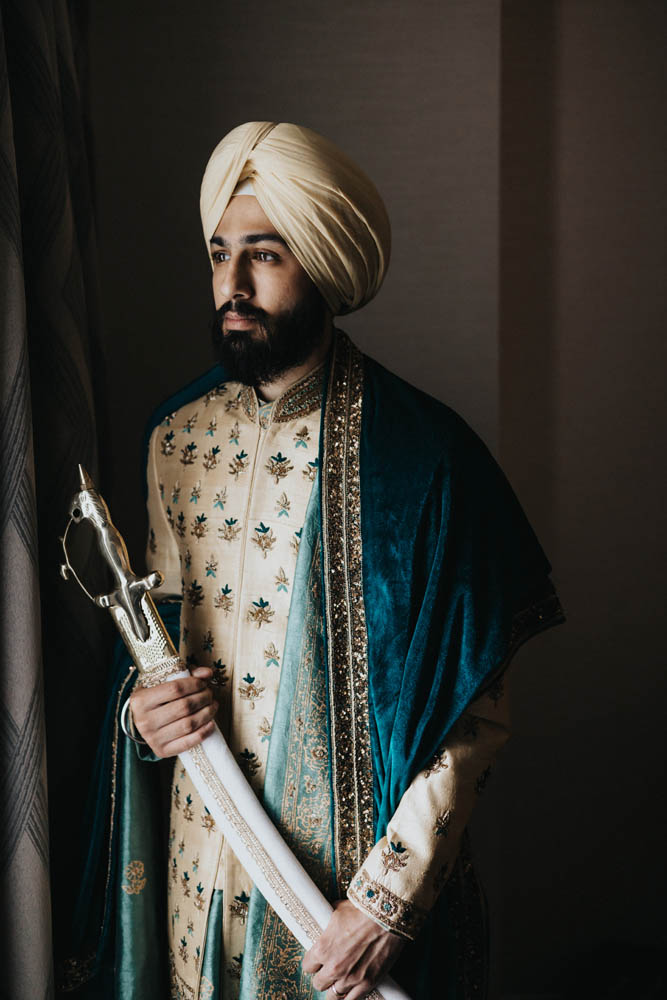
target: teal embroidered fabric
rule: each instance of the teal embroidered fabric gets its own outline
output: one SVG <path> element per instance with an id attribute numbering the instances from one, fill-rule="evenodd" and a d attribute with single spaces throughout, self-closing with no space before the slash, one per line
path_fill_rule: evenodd
<path id="1" fill-rule="evenodd" d="M 167 819 L 158 772 L 170 763 L 144 763 L 120 728 L 119 713 L 136 680 L 136 672 L 122 643 L 118 639 L 110 674 L 110 697 L 100 738 L 82 832 L 80 886 L 71 935 L 71 956 L 57 972 L 57 992 L 73 992 L 83 1000 L 162 1000 L 168 992 L 166 936 L 164 932 L 166 886 L 164 846 L 167 834 Z M 173 640 L 178 641 L 180 603 L 167 603 L 160 605 L 160 612 Z"/>

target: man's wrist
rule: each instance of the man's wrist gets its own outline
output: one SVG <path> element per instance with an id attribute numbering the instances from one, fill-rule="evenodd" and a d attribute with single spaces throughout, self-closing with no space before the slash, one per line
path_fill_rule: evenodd
<path id="1" fill-rule="evenodd" d="M 395 930 L 381 921 L 377 916 L 359 903 L 357 899 L 356 899 L 348 893 L 348 901 L 362 914 L 368 919 L 375 923 L 380 928 L 389 933 L 398 937 L 404 937 Z"/>

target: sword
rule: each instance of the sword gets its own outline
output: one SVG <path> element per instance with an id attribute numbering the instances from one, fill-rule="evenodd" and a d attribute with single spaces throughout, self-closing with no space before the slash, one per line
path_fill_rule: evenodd
<path id="1" fill-rule="evenodd" d="M 178 755 L 204 803 L 258 889 L 302 946 L 308 948 L 320 937 L 334 909 L 294 855 L 263 808 L 216 725 L 214 731 L 197 746 Z M 190 674 L 172 642 L 150 593 L 164 581 L 158 570 L 139 578 L 132 571 L 125 543 L 111 519 L 108 507 L 85 470 L 79 465 L 79 487 L 70 504 L 69 519 L 61 539 L 65 561 L 61 566 L 61 574 L 66 581 L 71 575 L 94 604 L 109 611 L 136 667 L 142 686 L 152 686 Z M 85 587 L 71 563 L 67 549 L 67 539 L 71 526 L 88 521 L 94 530 L 99 550 L 113 575 L 114 589 L 109 593 L 94 597 Z M 410 1000 L 407 993 L 387 976 L 369 996 L 369 1000 Z"/>

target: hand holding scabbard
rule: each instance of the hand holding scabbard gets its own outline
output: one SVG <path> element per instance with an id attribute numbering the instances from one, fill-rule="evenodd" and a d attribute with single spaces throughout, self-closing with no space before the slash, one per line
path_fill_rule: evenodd
<path id="1" fill-rule="evenodd" d="M 266 813 L 215 724 L 200 744 L 179 753 L 179 757 L 214 820 L 259 890 L 301 944 L 307 948 L 312 946 L 328 923 L 333 909 L 298 861 Z M 69 518 L 62 540 L 65 561 L 60 570 L 66 580 L 72 575 L 90 599 L 110 612 L 139 673 L 139 683 L 146 688 L 190 675 L 176 650 L 155 606 L 150 591 L 162 583 L 162 575 L 157 571 L 138 578 L 132 571 L 124 540 L 113 524 L 107 506 L 84 469 L 79 465 L 79 487 L 70 504 Z M 114 590 L 94 598 L 85 587 L 71 564 L 67 550 L 67 539 L 71 525 L 89 521 L 95 532 L 99 549 L 113 576 Z M 408 994 L 386 977 L 368 997 L 377 1000 L 409 1000 Z"/>

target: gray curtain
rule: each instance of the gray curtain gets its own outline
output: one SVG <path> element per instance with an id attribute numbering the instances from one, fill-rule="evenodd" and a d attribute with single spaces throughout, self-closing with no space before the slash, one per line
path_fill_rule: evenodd
<path id="1" fill-rule="evenodd" d="M 82 102 L 82 17 L 87 5 L 55 0 L 0 0 L 2 35 L 0 47 L 0 264 L 2 341 L 0 351 L 0 651 L 0 810 L 0 904 L 4 925 L 0 933 L 0 995 L 15 1000 L 53 996 L 52 939 L 68 926 L 76 880 L 83 801 L 101 708 L 105 647 L 98 614 L 59 575 L 58 535 L 62 533 L 69 498 L 74 489 L 78 461 L 97 475 L 98 457 L 95 411 L 99 406 L 95 242 Z M 88 540 L 79 538 L 76 555 L 84 575 L 89 568 Z M 60 949 L 66 958 L 65 934 Z"/>

